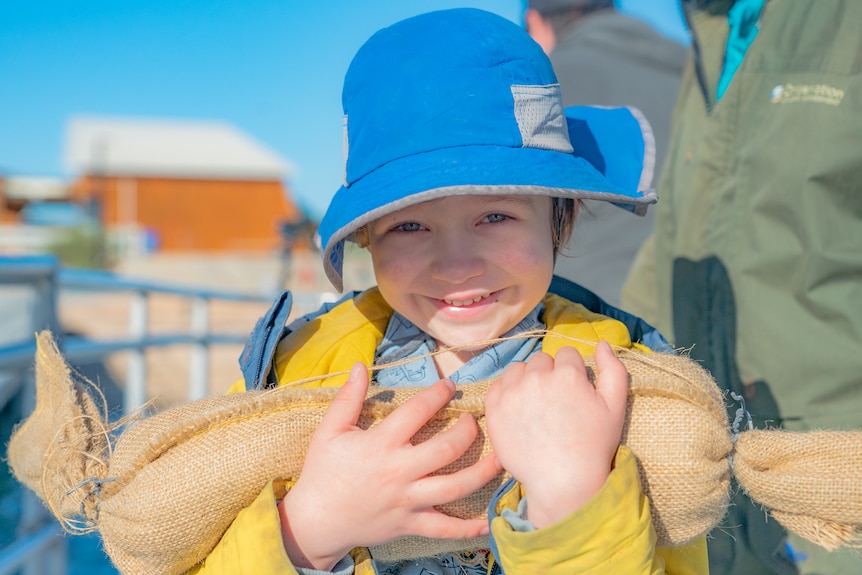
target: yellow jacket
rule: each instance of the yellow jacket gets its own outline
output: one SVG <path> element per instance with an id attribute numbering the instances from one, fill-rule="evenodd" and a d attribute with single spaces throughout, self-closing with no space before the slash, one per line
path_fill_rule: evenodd
<path id="1" fill-rule="evenodd" d="M 648 500 L 642 492 L 635 457 L 627 447 L 621 446 L 617 454 L 614 468 L 601 491 L 579 510 L 556 524 L 533 532 L 516 532 L 499 515 L 491 520 L 491 535 L 499 554 L 497 558 L 507 575 L 531 574 L 566 575 L 593 573 L 694 575 L 708 573 L 705 538 L 683 548 L 656 548 Z M 274 364 L 277 382 L 289 382 L 316 375 L 348 371 L 357 360 L 371 366 L 377 346 L 382 338 L 392 312 L 375 288 L 343 303 L 294 332 L 279 343 Z M 283 548 L 276 502 L 284 496 L 287 481 L 276 480 L 269 483 L 250 506 L 241 511 L 221 540 L 202 564 L 189 572 L 198 575 L 297 575 Z M 545 299 L 544 321 L 550 330 L 585 342 L 581 343 L 549 334 L 543 340 L 543 351 L 553 354 L 563 345 L 574 345 L 583 355 L 593 355 L 595 342 L 604 339 L 613 345 L 649 351 L 646 347 L 631 341 L 628 330 L 621 322 L 588 311 L 585 307 L 549 293 Z M 491 513 L 497 515 L 505 508 L 515 509 L 521 497 L 520 487 L 515 487 L 500 497 Z M 367 549 L 357 549 L 352 552 L 356 564 L 355 575 L 375 574 Z M 346 382 L 347 374 L 313 382 L 311 386 L 338 386 Z M 246 387 L 241 379 L 230 390 L 241 391 Z"/>

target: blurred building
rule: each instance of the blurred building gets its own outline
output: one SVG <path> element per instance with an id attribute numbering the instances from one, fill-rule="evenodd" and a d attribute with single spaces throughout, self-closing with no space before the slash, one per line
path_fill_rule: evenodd
<path id="1" fill-rule="evenodd" d="M 53 177 L 23 176 L 11 176 L 5 177 L 0 173 L 0 224 L 14 224 L 22 221 L 22 212 L 32 209 L 34 205 L 40 205 L 44 203 L 63 201 L 67 199 L 67 188 L 61 179 Z"/>
<path id="2" fill-rule="evenodd" d="M 288 162 L 231 125 L 216 122 L 77 117 L 66 126 L 65 161 L 74 178 L 70 191 L 71 198 L 86 207 L 95 218 L 114 234 L 144 234 L 151 249 L 162 251 L 260 251 L 277 249 L 282 245 L 281 230 L 285 222 L 297 222 L 305 219 L 292 200 L 286 183 L 291 174 Z"/>
<path id="3" fill-rule="evenodd" d="M 43 251 L 56 240 L 57 229 L 85 225 L 90 221 L 89 216 L 83 208 L 68 201 L 68 189 L 66 184 L 61 178 L 38 176 L 0 176 L 0 253 L 29 253 Z"/>

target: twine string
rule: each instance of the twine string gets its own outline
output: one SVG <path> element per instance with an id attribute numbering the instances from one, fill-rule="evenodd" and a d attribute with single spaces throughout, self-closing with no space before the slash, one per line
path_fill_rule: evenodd
<path id="1" fill-rule="evenodd" d="M 730 393 L 731 398 L 740 404 L 736 411 L 732 425 L 732 429 L 731 440 L 734 447 L 728 456 L 729 469 L 734 470 L 734 457 L 737 440 L 740 433 L 740 427 L 746 419 L 746 430 L 754 430 L 752 417 L 746 407 L 744 397 L 736 392 L 732 391 Z"/>
<path id="2" fill-rule="evenodd" d="M 732 426 L 732 440 L 735 443 L 740 432 L 740 426 L 744 420 L 747 420 L 746 429 L 750 431 L 754 429 L 753 421 L 749 411 L 746 408 L 744 397 L 731 390 L 730 394 L 732 398 L 740 403 L 740 407 L 736 409 L 734 420 Z"/>
<path id="3" fill-rule="evenodd" d="M 86 501 L 92 497 L 96 497 L 96 502 L 94 516 L 92 520 L 93 523 L 98 522 L 99 518 L 101 499 L 101 490 L 103 484 L 117 480 L 117 477 L 101 478 L 92 477 L 82 481 L 78 484 L 67 491 L 65 496 L 70 496 L 75 492 L 87 485 L 92 484 L 90 489 L 80 503 L 80 508 L 79 512 L 82 517 L 86 517 L 85 506 Z"/>

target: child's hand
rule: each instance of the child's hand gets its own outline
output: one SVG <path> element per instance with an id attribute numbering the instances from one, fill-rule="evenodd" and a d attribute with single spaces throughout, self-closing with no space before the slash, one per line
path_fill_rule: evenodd
<path id="1" fill-rule="evenodd" d="M 610 472 L 612 461 L 620 441 L 626 410 L 628 375 L 624 366 L 615 356 L 606 342 L 600 342 L 596 350 L 598 374 L 595 388 L 588 380 L 583 359 L 573 347 L 559 349 L 555 359 L 544 353 L 535 354 L 527 363 L 513 363 L 489 390 L 486 402 L 486 420 L 490 441 L 502 464 L 526 488 L 528 519 L 538 528 L 552 524 L 578 509 L 600 490 Z"/>
<path id="2" fill-rule="evenodd" d="M 365 366 L 355 364 L 348 381 L 338 392 L 311 441 L 300 477 L 279 506 L 285 548 L 294 565 L 329 570 L 353 547 L 382 544 L 403 536 L 414 535 L 432 538 L 469 538 L 487 533 L 487 522 L 483 520 L 464 520 L 445 515 L 432 507 L 459 499 L 481 488 L 500 471 L 500 463 L 493 454 L 454 474 L 429 477 L 431 473 L 454 461 L 463 454 L 477 436 L 478 426 L 472 417 L 465 414 L 447 431 L 419 445 L 412 445 L 409 440 L 453 395 L 455 388 L 451 381 L 441 380 L 400 406 L 374 428 L 365 431 L 356 426 L 368 386 L 368 375 Z"/>

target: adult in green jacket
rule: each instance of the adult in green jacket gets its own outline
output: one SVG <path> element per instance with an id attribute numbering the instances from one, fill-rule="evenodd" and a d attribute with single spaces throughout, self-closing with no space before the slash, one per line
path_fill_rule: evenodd
<path id="1" fill-rule="evenodd" d="M 793 429 L 862 428 L 862 96 L 862 3 L 837 0 L 682 1 L 693 35 L 693 56 L 686 70 L 674 115 L 670 148 L 658 190 L 663 200 L 657 209 L 654 236 L 643 248 L 624 289 L 623 306 L 656 326 L 678 346 L 689 347 L 726 389 L 740 393 L 759 424 Z M 862 573 L 862 559 L 850 552 L 830 554 L 792 538 L 788 547 L 774 522 L 764 525 L 764 512 L 740 500 L 723 528 L 716 530 L 710 542 L 711 573 Z"/>

